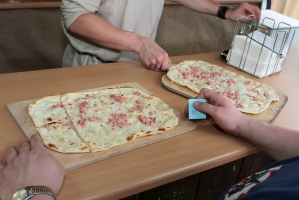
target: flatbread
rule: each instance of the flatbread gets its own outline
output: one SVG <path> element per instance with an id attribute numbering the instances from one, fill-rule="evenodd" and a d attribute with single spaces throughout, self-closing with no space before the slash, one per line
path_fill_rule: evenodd
<path id="1" fill-rule="evenodd" d="M 34 103 L 29 106 L 29 112 L 43 140 L 45 146 L 53 150 L 64 153 L 82 153 L 90 151 L 94 152 L 107 150 L 115 146 L 129 142 L 141 137 L 163 133 L 172 129 L 178 125 L 178 118 L 170 107 L 157 97 L 134 88 L 125 87 L 123 88 L 115 88 L 86 92 L 77 92 L 43 98 Z M 53 112 L 53 108 L 56 108 L 58 104 L 60 110 L 59 115 Z M 41 113 L 45 113 L 45 117 L 41 120 L 36 118 L 41 117 Z M 47 119 L 51 116 L 51 121 Z"/>
<path id="2" fill-rule="evenodd" d="M 241 112 L 253 114 L 257 114 L 262 112 L 267 109 L 272 101 L 278 101 L 279 97 L 277 93 L 269 86 L 237 74 L 237 73 L 227 70 L 219 66 L 208 63 L 203 61 L 198 61 L 193 60 L 182 62 L 169 68 L 167 76 L 171 81 L 179 85 L 186 87 L 194 92 L 199 93 L 203 88 L 207 88 L 215 91 L 222 94 L 228 98 Z"/>

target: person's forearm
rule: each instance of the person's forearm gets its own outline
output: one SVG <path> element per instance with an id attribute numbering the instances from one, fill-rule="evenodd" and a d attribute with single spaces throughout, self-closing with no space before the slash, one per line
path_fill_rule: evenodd
<path id="1" fill-rule="evenodd" d="M 79 35 L 93 42 L 98 45 L 113 49 L 134 52 L 138 52 L 143 42 L 146 38 L 138 34 L 120 29 L 114 26 L 100 17 L 94 14 L 82 14 L 77 20 L 76 18 L 75 22 L 67 29 L 72 33 Z"/>
<path id="2" fill-rule="evenodd" d="M 215 16 L 217 15 L 217 12 L 219 8 L 219 4 L 211 0 L 177 0 L 178 3 L 183 5 L 190 9 L 195 11 L 198 12 Z"/>
<path id="3" fill-rule="evenodd" d="M 275 160 L 280 160 L 294 156 L 299 155 L 299 132 L 294 131 L 283 128 L 250 118 L 248 118 L 244 126 L 239 127 L 239 129 L 235 135 L 251 143 L 260 149 L 272 156 Z"/>

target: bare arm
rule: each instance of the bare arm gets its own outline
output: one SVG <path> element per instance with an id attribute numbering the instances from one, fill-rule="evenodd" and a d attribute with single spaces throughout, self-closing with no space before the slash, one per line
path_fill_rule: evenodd
<path id="1" fill-rule="evenodd" d="M 210 15 L 216 16 L 220 5 L 217 3 L 211 0 L 177 0 L 177 2 L 187 7 L 192 10 L 202 13 Z M 236 21 L 237 18 L 241 16 L 246 16 L 249 14 L 253 15 L 256 20 L 260 20 L 260 9 L 256 6 L 243 2 L 236 7 L 232 9 L 227 10 L 225 17 L 227 19 L 234 21 Z"/>
<path id="2" fill-rule="evenodd" d="M 254 145 L 258 148 L 264 151 L 270 155 L 276 160 L 280 160 L 294 156 L 299 155 L 299 132 L 294 131 L 283 128 L 276 126 L 257 120 L 248 117 L 240 112 L 236 107 L 232 105 L 230 101 L 222 95 L 211 90 L 204 89 L 199 93 L 198 98 L 204 98 L 208 100 L 208 103 L 197 103 L 193 106 L 197 109 L 210 115 L 213 121 L 221 128 L 227 133 L 236 136 L 245 140 Z M 188 113 L 187 106 L 184 111 L 187 116 Z"/>
<path id="3" fill-rule="evenodd" d="M 114 49 L 127 51 L 138 52 L 142 44 L 145 39 L 143 36 L 117 28 L 102 18 L 92 13 L 87 13 L 89 14 L 84 14 L 79 17 L 75 21 L 68 29 L 71 32 L 82 36 L 99 45 Z"/>
<path id="4" fill-rule="evenodd" d="M 239 130 L 235 134 L 236 136 L 241 138 L 253 144 L 270 155 L 276 160 L 280 160 L 299 155 L 299 144 L 298 146 L 299 138 L 299 132 L 287 129 L 269 124 L 250 118 L 249 117 L 243 127 L 242 125 Z"/>
<path id="5" fill-rule="evenodd" d="M 120 29 L 114 26 L 100 17 L 94 14 L 88 13 L 89 14 L 84 14 L 77 18 L 73 24 L 67 29 L 73 33 L 84 37 L 98 45 L 106 47 L 113 49 L 134 52 L 138 53 L 141 61 L 144 66 L 153 70 L 155 69 L 155 66 L 161 66 L 161 70 L 166 70 L 170 61 L 167 53 L 159 46 L 153 41 L 143 36 L 136 33 L 131 32 Z"/>

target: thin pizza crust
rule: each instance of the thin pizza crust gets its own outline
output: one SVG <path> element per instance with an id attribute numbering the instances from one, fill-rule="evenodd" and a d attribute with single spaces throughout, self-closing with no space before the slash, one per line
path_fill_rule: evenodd
<path id="1" fill-rule="evenodd" d="M 35 124 L 38 132 L 41 136 L 45 146 L 55 151 L 63 153 L 82 153 L 91 151 L 94 152 L 106 150 L 142 137 L 155 135 L 166 132 L 174 128 L 178 125 L 178 118 L 172 109 L 159 98 L 136 89 L 127 87 L 121 88 L 114 88 L 85 92 L 77 92 L 45 97 L 31 104 L 28 109 L 29 113 Z M 43 120 L 37 119 L 44 114 Z M 47 119 L 51 116 L 51 120 Z"/>
<path id="2" fill-rule="evenodd" d="M 278 101 L 279 97 L 275 90 L 269 86 L 237 74 L 237 73 L 227 70 L 219 66 L 215 65 L 202 61 L 188 60 L 190 61 L 185 61 L 171 67 L 169 69 L 167 73 L 167 77 L 174 83 L 187 88 L 197 93 L 198 93 L 205 88 L 210 89 L 222 94 L 228 98 L 241 112 L 253 114 L 258 114 L 266 110 L 273 101 Z"/>
<path id="3" fill-rule="evenodd" d="M 61 122 L 65 116 L 65 111 L 62 107 L 61 101 L 60 99 L 60 95 L 56 95 L 52 96 L 48 96 L 41 99 L 29 105 L 28 110 L 28 112 L 34 123 L 36 127 L 40 127 L 50 123 L 59 122 Z"/>

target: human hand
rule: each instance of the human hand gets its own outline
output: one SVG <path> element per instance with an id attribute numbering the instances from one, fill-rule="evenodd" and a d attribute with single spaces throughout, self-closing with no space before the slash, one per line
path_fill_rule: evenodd
<path id="1" fill-rule="evenodd" d="M 5 167 L 0 164 L 0 196 L 1 200 L 6 200 L 10 199 L 15 192 L 19 189 L 23 187 L 30 186 L 46 186 L 52 189 L 56 195 L 61 189 L 65 174 L 65 170 L 61 164 L 55 159 L 46 152 L 45 148 L 41 139 L 38 134 L 34 134 L 31 138 L 31 141 L 27 140 L 23 141 L 19 150 L 19 152 L 12 146 L 7 147 L 6 154 L 7 165 Z"/>
<path id="2" fill-rule="evenodd" d="M 168 64 L 171 63 L 169 59 L 168 55 L 158 44 L 151 40 L 147 38 L 144 38 L 143 42 L 139 51 L 138 52 L 140 59 L 141 62 L 146 68 L 157 71 L 166 71 L 168 68 Z"/>
<path id="3" fill-rule="evenodd" d="M 221 94 L 208 89 L 202 89 L 198 95 L 197 98 L 206 99 L 208 103 L 196 102 L 193 104 L 194 108 L 209 115 L 214 122 L 227 133 L 230 134 L 234 135 L 238 133 L 239 129 L 242 125 L 242 124 L 246 123 L 247 117 L 240 112 L 228 99 Z M 187 106 L 184 111 L 184 115 L 188 116 L 188 106 Z"/>
<path id="4" fill-rule="evenodd" d="M 253 15 L 253 18 L 247 19 L 250 20 L 254 19 L 254 21 L 259 21 L 260 19 L 261 13 L 260 8 L 254 5 L 246 3 L 248 2 L 243 2 L 236 7 L 232 9 L 227 10 L 225 17 L 228 19 L 233 20 L 231 21 L 236 21 L 238 17 L 247 16 L 248 14 Z"/>

